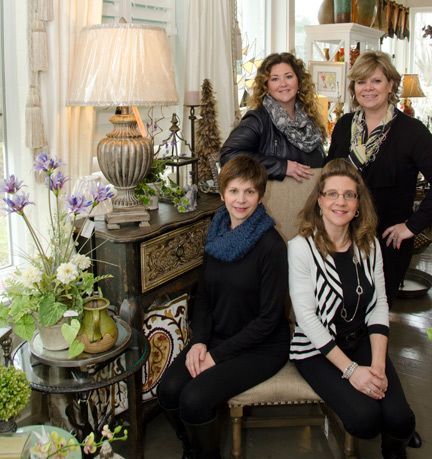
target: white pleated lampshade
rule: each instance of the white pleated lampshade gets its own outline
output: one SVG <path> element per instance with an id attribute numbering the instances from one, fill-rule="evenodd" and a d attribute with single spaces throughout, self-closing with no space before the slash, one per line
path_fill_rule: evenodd
<path id="1" fill-rule="evenodd" d="M 72 68 L 67 101 L 67 105 L 110 106 L 132 106 L 175 105 L 178 99 L 168 38 L 164 29 L 129 23 L 110 23 L 90 26 L 83 28 L 79 36 Z"/>

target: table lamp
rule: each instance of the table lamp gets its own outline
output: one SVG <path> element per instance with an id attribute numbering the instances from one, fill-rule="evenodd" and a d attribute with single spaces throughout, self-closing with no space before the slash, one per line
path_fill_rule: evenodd
<path id="1" fill-rule="evenodd" d="M 149 226 L 149 215 L 134 194 L 135 187 L 145 176 L 149 170 L 153 159 L 153 142 L 151 138 L 143 135 L 138 127 L 136 118 L 129 110 L 130 106 L 174 105 L 178 99 L 168 38 L 164 29 L 131 23 L 121 22 L 95 25 L 83 28 L 78 39 L 75 58 L 72 68 L 67 101 L 68 105 L 104 107 L 117 107 L 115 114 L 110 120 L 114 127 L 113 131 L 100 141 L 97 147 L 97 156 L 100 169 L 109 182 L 113 184 L 117 192 L 112 202 L 114 211 L 106 215 L 107 228 L 112 229 L 120 228 L 120 223 L 131 222 L 140 222 L 140 226 Z"/>
<path id="2" fill-rule="evenodd" d="M 404 74 L 402 78 L 402 86 L 401 97 L 404 99 L 401 103 L 401 108 L 404 113 L 408 115 L 413 117 L 415 114 L 411 101 L 408 97 L 425 97 L 420 85 L 419 79 L 417 74 Z"/>

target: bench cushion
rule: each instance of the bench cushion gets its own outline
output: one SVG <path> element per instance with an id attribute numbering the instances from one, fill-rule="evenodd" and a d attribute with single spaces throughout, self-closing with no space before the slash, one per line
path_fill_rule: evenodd
<path id="1" fill-rule="evenodd" d="M 229 407 L 236 406 L 269 405 L 276 404 L 316 403 L 323 402 L 320 398 L 303 378 L 292 363 L 288 361 L 281 370 L 269 379 L 231 398 L 228 402 Z"/>

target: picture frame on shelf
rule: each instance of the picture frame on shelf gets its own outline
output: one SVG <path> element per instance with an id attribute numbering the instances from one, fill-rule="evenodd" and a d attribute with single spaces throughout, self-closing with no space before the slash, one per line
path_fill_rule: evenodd
<path id="1" fill-rule="evenodd" d="M 326 97 L 333 102 L 344 102 L 345 96 L 345 87 L 346 69 L 345 62 L 310 61 L 309 62 L 309 71 L 316 88 L 318 94 Z"/>

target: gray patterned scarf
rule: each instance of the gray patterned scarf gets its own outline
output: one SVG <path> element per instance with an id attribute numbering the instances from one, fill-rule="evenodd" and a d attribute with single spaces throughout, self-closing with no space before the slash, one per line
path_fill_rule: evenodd
<path id="1" fill-rule="evenodd" d="M 263 104 L 270 116 L 273 123 L 279 131 L 285 135 L 289 142 L 304 152 L 309 153 L 313 151 L 322 144 L 322 135 L 320 130 L 304 111 L 301 103 L 296 100 L 295 107 L 295 120 L 291 120 L 284 108 L 280 105 L 270 96 L 266 95 L 263 100 Z"/>

